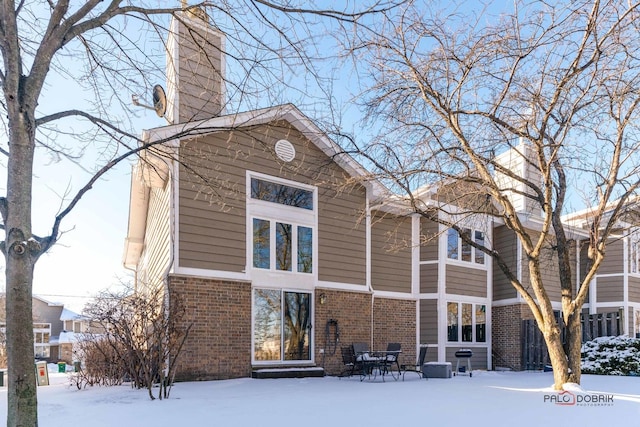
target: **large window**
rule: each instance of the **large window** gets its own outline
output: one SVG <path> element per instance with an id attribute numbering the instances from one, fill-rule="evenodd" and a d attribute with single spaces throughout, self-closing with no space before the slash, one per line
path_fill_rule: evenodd
<path id="1" fill-rule="evenodd" d="M 254 289 L 254 361 L 310 361 L 310 333 L 311 327 L 310 294 L 305 292 L 293 292 L 276 289 Z"/>
<path id="2" fill-rule="evenodd" d="M 480 304 L 449 302 L 447 304 L 447 323 L 448 329 L 447 333 L 449 342 L 486 342 L 486 305 Z"/>
<path id="3" fill-rule="evenodd" d="M 301 208 L 309 210 L 313 210 L 313 192 L 308 190 L 255 178 L 251 178 L 251 197 L 255 199 Z"/>
<path id="4" fill-rule="evenodd" d="M 295 265 L 295 271 L 302 273 L 313 273 L 313 233 L 312 228 L 283 222 L 254 218 L 253 223 L 253 266 L 256 268 L 283 271 L 293 271 Z"/>
<path id="5" fill-rule="evenodd" d="M 251 177 L 250 181 L 251 191 L 250 198 L 257 202 L 251 204 L 250 214 L 252 218 L 253 239 L 251 243 L 253 260 L 251 265 L 257 269 L 271 270 L 285 272 L 314 273 L 313 259 L 315 214 L 314 209 L 314 191 L 289 185 Z M 278 209 L 278 205 L 284 205 L 288 208 Z"/>
<path id="6" fill-rule="evenodd" d="M 456 230 L 452 228 L 448 230 L 447 237 L 447 257 L 450 259 L 479 264 L 485 264 L 485 254 L 480 250 L 475 248 L 469 242 L 473 240 L 473 242 L 481 246 L 485 246 L 485 236 L 483 232 L 466 228 L 462 229 L 462 237 Z"/>

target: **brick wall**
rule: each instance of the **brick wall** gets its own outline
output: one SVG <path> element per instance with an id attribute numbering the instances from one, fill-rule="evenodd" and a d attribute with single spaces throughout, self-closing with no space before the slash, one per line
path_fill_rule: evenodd
<path id="1" fill-rule="evenodd" d="M 522 319 L 532 319 L 532 314 L 528 306 L 521 304 L 492 307 L 492 333 L 493 363 L 494 367 L 509 367 L 516 370 L 522 370 Z"/>
<path id="2" fill-rule="evenodd" d="M 373 310 L 374 316 L 373 345 L 375 349 L 386 349 L 387 344 L 391 342 L 397 342 L 401 344 L 402 348 L 402 354 L 400 358 L 401 363 L 410 364 L 414 364 L 416 359 L 416 300 L 407 300 L 383 298 L 374 298 Z"/>
<path id="3" fill-rule="evenodd" d="M 186 308 L 188 321 L 194 322 L 178 360 L 176 380 L 203 380 L 247 377 L 251 375 L 251 283 L 224 281 L 171 275 L 169 279 L 169 289 L 173 298 L 180 298 Z M 315 321 L 314 325 L 315 365 L 323 367 L 328 375 L 338 375 L 343 369 L 340 347 L 350 345 L 354 342 L 366 342 L 376 348 L 384 348 L 388 342 L 401 342 L 403 351 L 403 359 L 415 360 L 416 301 L 377 298 L 372 308 L 372 294 L 364 292 L 351 292 L 329 289 L 315 289 Z M 335 329 L 326 327 L 330 318 L 338 321 L 339 341 L 335 341 Z M 372 312 L 376 320 L 372 336 Z"/>
<path id="4" fill-rule="evenodd" d="M 170 294 L 181 299 L 186 309 L 188 321 L 192 321 L 193 325 L 183 349 L 178 358 L 176 380 L 203 380 L 247 377 L 251 375 L 251 283 L 224 281 L 176 276 L 169 276 Z"/>
<path id="5" fill-rule="evenodd" d="M 327 375 L 338 375 L 343 369 L 340 347 L 350 345 L 354 342 L 364 342 L 371 343 L 371 321 L 372 317 L 371 294 L 362 292 L 349 292 L 326 289 L 315 289 L 315 345 L 316 365 L 324 368 Z M 329 334 L 327 338 L 327 323 L 330 318 L 338 321 L 339 339 L 337 345 L 333 336 L 333 330 L 329 330 Z M 324 304 L 321 303 L 321 295 L 324 295 Z"/>

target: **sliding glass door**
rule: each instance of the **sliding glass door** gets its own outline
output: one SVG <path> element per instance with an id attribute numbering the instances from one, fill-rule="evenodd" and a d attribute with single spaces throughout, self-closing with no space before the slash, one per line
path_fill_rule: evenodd
<path id="1" fill-rule="evenodd" d="M 295 292 L 276 289 L 255 289 L 253 306 L 254 320 L 254 360 L 259 362 L 264 361 L 308 361 L 312 358 L 310 352 L 311 344 L 311 294 L 306 292 Z"/>

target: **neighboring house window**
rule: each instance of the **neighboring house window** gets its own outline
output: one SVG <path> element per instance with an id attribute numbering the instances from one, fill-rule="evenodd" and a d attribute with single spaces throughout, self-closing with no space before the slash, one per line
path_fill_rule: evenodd
<path id="1" fill-rule="evenodd" d="M 253 216 L 252 221 L 252 267 L 259 269 L 303 273 L 313 273 L 313 246 L 315 218 L 314 205 L 314 191 L 289 185 L 251 177 L 251 199 L 258 201 L 264 201 L 270 203 L 255 203 L 251 210 Z M 287 206 L 278 211 L 277 204 Z"/>
<path id="2" fill-rule="evenodd" d="M 455 229 L 449 228 L 447 235 L 447 258 L 452 259 L 479 264 L 485 264 L 485 254 L 480 250 L 473 247 L 469 242 L 473 237 L 473 241 L 479 245 L 484 246 L 485 244 L 485 234 L 480 231 L 467 228 L 462 229 L 462 234 L 465 238 L 464 240 Z"/>
<path id="3" fill-rule="evenodd" d="M 33 327 L 34 337 L 34 352 L 36 358 L 46 358 L 50 357 L 50 347 L 51 325 L 47 323 L 34 323 Z"/>
<path id="4" fill-rule="evenodd" d="M 630 255 L 629 259 L 630 265 L 630 269 L 631 273 L 640 273 L 640 237 L 639 233 L 632 233 L 630 241 Z"/>
<path id="5" fill-rule="evenodd" d="M 311 294 L 306 292 L 297 292 L 278 289 L 254 289 L 253 307 L 254 319 L 254 360 L 263 362 L 298 361 L 310 361 L 311 301 Z"/>
<path id="6" fill-rule="evenodd" d="M 453 342 L 486 342 L 486 305 L 479 304 L 447 302 L 447 311 L 448 341 Z"/>

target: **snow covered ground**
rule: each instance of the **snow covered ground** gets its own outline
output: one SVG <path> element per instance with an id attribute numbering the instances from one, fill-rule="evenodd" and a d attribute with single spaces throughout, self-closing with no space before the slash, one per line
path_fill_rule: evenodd
<path id="1" fill-rule="evenodd" d="M 146 390 L 133 390 L 127 385 L 116 387 L 89 387 L 80 391 L 70 385 L 66 374 L 50 373 L 50 385 L 38 388 L 40 427 L 90 426 L 94 427 L 163 426 L 296 426 L 311 427 L 342 426 L 455 426 L 459 427 L 502 426 L 532 427 L 558 425 L 569 420 L 575 426 L 618 426 L 637 425 L 640 421 L 640 377 L 584 376 L 581 387 L 573 387 L 570 392 L 560 394 L 551 390 L 552 374 L 539 372 L 496 372 L 474 371 L 473 377 L 459 376 L 448 379 L 421 379 L 409 372 L 405 381 L 359 381 L 358 377 L 338 379 L 334 377 L 299 379 L 243 379 L 203 382 L 176 383 L 168 400 L 150 401 Z M 7 418 L 6 386 L 0 389 L 0 424 Z"/>

